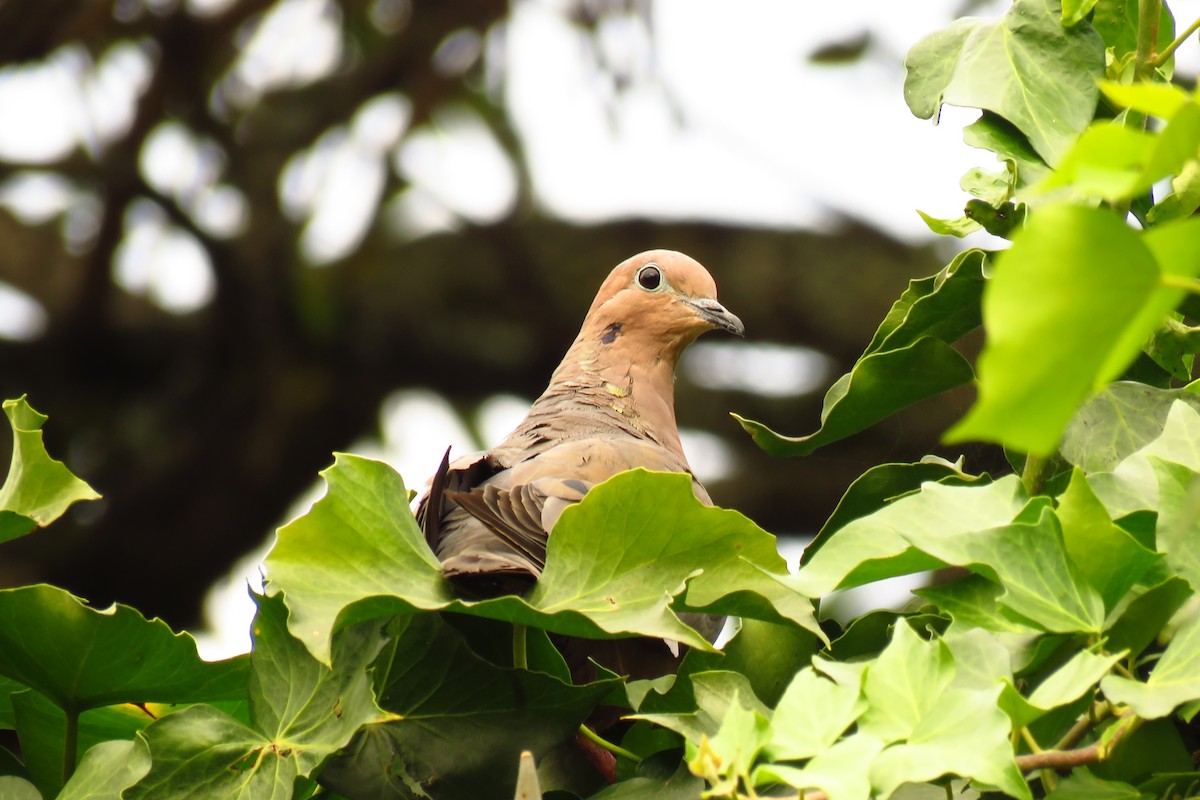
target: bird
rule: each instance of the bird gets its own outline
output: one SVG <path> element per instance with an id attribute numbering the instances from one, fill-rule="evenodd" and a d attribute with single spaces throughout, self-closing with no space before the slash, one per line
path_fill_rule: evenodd
<path id="1" fill-rule="evenodd" d="M 715 282 L 705 267 L 691 257 L 672 250 L 648 250 L 617 264 L 600 286 L 575 339 L 523 421 L 495 448 L 450 460 L 448 450 L 417 506 L 416 517 L 430 547 L 441 562 L 442 573 L 463 596 L 476 599 L 504 594 L 523 594 L 535 583 L 545 566 L 547 541 L 559 516 L 594 486 L 623 471 L 634 468 L 692 474 L 680 440 L 674 408 L 675 369 L 684 350 L 702 334 L 713 329 L 744 336 L 744 323 L 717 300 Z M 719 631 L 721 618 L 701 615 L 689 621 L 711 640 Z M 693 474 L 691 489 L 702 504 L 713 505 L 708 493 Z M 618 656 L 611 660 L 636 662 L 645 658 Z M 615 648 L 628 656 L 630 647 Z M 586 656 L 596 657 L 596 646 Z"/>

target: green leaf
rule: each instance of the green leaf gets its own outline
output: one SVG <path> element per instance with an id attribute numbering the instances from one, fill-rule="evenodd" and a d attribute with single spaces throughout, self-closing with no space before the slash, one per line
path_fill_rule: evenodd
<path id="1" fill-rule="evenodd" d="M 771 712 L 754 694 L 746 678 L 739 673 L 726 671 L 708 671 L 691 674 L 687 681 L 679 680 L 666 695 L 647 695 L 638 713 L 630 718 L 649 721 L 675 731 L 690 742 L 697 743 L 704 737 L 715 735 L 732 705 L 737 705 L 769 717 Z"/>
<path id="2" fill-rule="evenodd" d="M 360 726 L 386 717 L 375 703 L 370 666 L 385 641 L 378 624 L 366 623 L 345 629 L 333 640 L 333 668 L 319 664 L 286 629 L 287 611 L 280 599 L 257 597 L 259 610 L 254 623 L 254 649 L 251 654 L 250 721 L 249 725 L 210 705 L 195 705 L 159 719 L 141 732 L 152 756 L 152 765 L 146 776 L 124 793 L 125 800 L 167 799 L 200 792 L 205 798 L 290 798 L 294 779 L 310 774 L 324 759 L 347 744 Z"/>
<path id="3" fill-rule="evenodd" d="M 1080 576 L 1074 565 L 1068 560 L 1059 522 L 1051 510 L 1045 508 L 1035 523 L 1017 522 L 977 533 L 972 536 L 912 536 L 913 546 L 947 563 L 970 567 L 996 579 L 1005 589 L 999 601 L 1017 614 L 1052 632 L 1100 632 L 1105 615 L 1103 601 L 1098 592 Z"/>
<path id="4" fill-rule="evenodd" d="M 1034 184 L 1050 174 L 1050 168 L 1033 149 L 1025 135 L 1005 119 L 985 110 L 978 120 L 964 128 L 963 135 L 964 142 L 969 146 L 992 151 L 1003 161 L 1013 165 L 1016 171 L 1014 188 L 1020 189 Z"/>
<path id="5" fill-rule="evenodd" d="M 1200 471 L 1200 413 L 1188 401 L 1176 400 L 1169 408 L 1161 433 L 1138 450 L 1121 461 L 1111 472 L 1097 473 L 1089 477 L 1090 485 L 1113 517 L 1118 518 L 1143 509 L 1157 511 L 1159 506 L 1159 482 L 1153 463 L 1154 458 L 1178 464 L 1194 471 Z"/>
<path id="6" fill-rule="evenodd" d="M 905 496 L 867 516 L 851 521 L 833 535 L 800 571 L 794 580 L 805 593 L 820 597 L 836 588 L 848 588 L 881 579 L 941 566 L 945 563 L 913 546 L 912 537 L 924 539 L 963 537 L 1008 524 L 1026 503 L 1023 490 L 1016 476 L 1007 476 L 993 483 L 982 486 L 946 486 L 926 482 L 918 493 Z"/>
<path id="7" fill-rule="evenodd" d="M 851 371 L 832 386 L 826 395 L 820 429 L 812 434 L 800 437 L 783 436 L 756 422 L 734 414 L 735 418 L 765 452 L 776 457 L 806 455 L 820 447 L 857 433 L 911 404 L 964 384 L 974 377 L 970 366 L 954 348 L 939 339 L 927 336 L 897 349 L 877 352 L 860 358 Z"/>
<path id="8" fill-rule="evenodd" d="M 33 784 L 19 777 L 0 775 L 0 796 L 8 800 L 42 800 L 42 795 Z"/>
<path id="9" fill-rule="evenodd" d="M 1200 144 L 1200 105 L 1189 103 L 1180 108 L 1161 133 L 1149 133 L 1112 121 L 1094 123 L 1077 140 L 1053 174 L 1035 188 L 1036 192 L 1047 192 L 1067 186 L 1078 196 L 1099 199 L 1114 203 L 1130 200 L 1146 192 L 1161 179 L 1178 174 L 1185 163 L 1196 158 L 1197 148 Z"/>
<path id="10" fill-rule="evenodd" d="M 1194 616 L 1179 629 L 1158 661 L 1145 683 L 1116 675 L 1109 675 L 1101 681 L 1101 688 L 1111 701 L 1129 705 L 1140 718 L 1153 719 L 1167 716 L 1179 705 L 1200 698 L 1200 616 Z"/>
<path id="11" fill-rule="evenodd" d="M 687 653 L 688 667 L 694 671 L 715 670 L 735 671 L 746 676 L 756 696 L 769 706 L 774 707 L 799 669 L 809 664 L 813 655 L 821 650 L 825 643 L 809 631 L 790 625 L 784 625 L 753 619 L 740 619 L 736 633 L 724 646 L 723 653 L 708 653 L 692 650 Z M 703 664 L 698 670 L 693 664 Z"/>
<path id="12" fill-rule="evenodd" d="M 675 773 L 665 780 L 645 777 L 636 777 L 618 782 L 591 796 L 588 800 L 694 800 L 699 797 L 704 787 L 703 781 L 690 773 L 684 764 Z"/>
<path id="13" fill-rule="evenodd" d="M 44 527 L 58 518 L 76 501 L 97 499 L 101 497 L 88 484 L 73 475 L 65 465 L 51 458 L 44 447 L 42 427 L 48 418 L 33 409 L 23 397 L 5 401 L 2 406 L 13 432 L 13 449 L 9 472 L 0 491 L 0 542 L 22 536 L 38 526 Z"/>
<path id="14" fill-rule="evenodd" d="M 1046 795 L 1046 800 L 1149 800 L 1150 796 L 1144 795 L 1133 786 L 1122 782 L 1101 780 L 1090 773 L 1086 768 L 1080 767 L 1072 771 L 1071 775 L 1061 781 L 1055 790 Z"/>
<path id="15" fill-rule="evenodd" d="M 1028 697 L 1021 696 L 1010 686 L 1006 687 L 1001 704 L 1012 719 L 1014 727 L 1026 727 L 1052 709 L 1068 705 L 1094 689 L 1113 666 L 1125 657 L 1125 651 L 1112 655 L 1101 656 L 1085 650 L 1077 653 L 1037 686 Z"/>
<path id="16" fill-rule="evenodd" d="M 771 722 L 769 738 L 765 746 L 768 757 L 773 760 L 793 760 L 809 758 L 828 750 L 867 708 L 857 685 L 840 685 L 820 675 L 810 666 L 797 673 L 776 708 Z"/>
<path id="17" fill-rule="evenodd" d="M 966 215 L 956 218 L 938 218 L 918 209 L 917 213 L 932 233 L 940 235 L 947 235 L 962 238 L 981 229 L 983 225 Z"/>
<path id="18" fill-rule="evenodd" d="M 807 564 L 821 547 L 840 529 L 853 520 L 867 515 L 902 497 L 915 492 L 926 482 L 940 482 L 948 485 L 986 480 L 984 476 L 969 475 L 963 471 L 962 459 L 952 463 L 937 456 L 925 456 L 917 464 L 890 463 L 873 466 L 851 483 L 831 515 L 814 538 L 805 549 L 800 564 Z"/>
<path id="19" fill-rule="evenodd" d="M 761 448 L 775 456 L 807 455 L 819 447 L 843 439 L 870 426 L 905 407 L 969 381 L 973 375 L 967 362 L 949 345 L 980 325 L 979 302 L 983 289 L 984 251 L 970 250 L 961 254 L 936 275 L 913 281 L 890 310 L 851 372 L 838 379 L 825 395 L 819 431 L 804 437 L 784 437 L 760 423 L 733 415 Z"/>
<path id="20" fill-rule="evenodd" d="M 863 683 L 863 694 L 869 705 L 858 719 L 858 730 L 887 742 L 903 741 L 909 738 L 925 718 L 938 707 L 954 679 L 954 659 L 949 649 L 941 639 L 924 640 L 905 623 L 894 626 L 893 639 L 875 661 L 868 666 Z"/>
<path id="21" fill-rule="evenodd" d="M 1158 550 L 1165 553 L 1168 564 L 1196 590 L 1200 587 L 1200 503 L 1200 474 L 1188 467 L 1150 456 L 1149 460 L 1158 478 L 1159 513 L 1156 542 Z"/>
<path id="22" fill-rule="evenodd" d="M 1064 27 L 1070 27 L 1084 20 L 1096 4 L 1097 0 L 1063 0 L 1062 7 L 1061 21 Z"/>
<path id="23" fill-rule="evenodd" d="M 1113 81 L 1101 81 L 1100 86 L 1102 93 L 1118 106 L 1132 109 L 1146 115 L 1156 116 L 1166 120 L 1172 119 L 1178 111 L 1186 105 L 1194 103 L 1192 96 L 1187 92 L 1176 85 L 1155 81 L 1145 81 L 1129 84 Z"/>
<path id="24" fill-rule="evenodd" d="M 1128 650 L 1132 657 L 1137 657 L 1153 641 L 1175 613 L 1192 594 L 1189 584 L 1180 577 L 1171 577 L 1156 585 L 1142 591 L 1129 602 L 1115 622 L 1111 623 L 1106 635 L 1108 648 L 1114 651 Z"/>
<path id="25" fill-rule="evenodd" d="M 1088 23 L 1063 28 L 1061 5 L 1053 0 L 1017 0 L 1000 21 L 964 18 L 916 43 L 906 58 L 905 100 L 916 117 L 932 118 L 943 104 L 990 110 L 1018 127 L 1047 162 L 1054 164 L 1079 133 L 1091 122 L 1098 95 L 1096 83 L 1104 71 L 1104 43 Z"/>
<path id="26" fill-rule="evenodd" d="M 981 324 L 979 305 L 985 286 L 984 272 L 988 253 L 975 248 L 961 253 L 935 275 L 911 281 L 901 297 L 894 303 L 865 350 L 864 355 L 892 350 L 913 344 L 925 337 L 932 337 L 951 344 Z"/>
<path id="27" fill-rule="evenodd" d="M 753 772 L 753 781 L 757 786 L 772 782 L 782 782 L 799 790 L 818 789 L 834 800 L 871 797 L 871 785 L 868 774 L 863 765 L 870 763 L 883 747 L 883 743 L 873 736 L 857 733 L 839 741 L 830 748 L 812 759 L 802 768 L 779 764 L 763 764 Z"/>
<path id="28" fill-rule="evenodd" d="M 947 689 L 935 711 L 924 716 L 905 742 L 889 746 L 875 758 L 870 768 L 871 782 L 880 796 L 887 796 L 903 783 L 929 781 L 945 775 L 956 775 L 970 779 L 983 788 L 992 787 L 1015 797 L 1030 800 L 1031 793 L 1014 761 L 1010 741 L 1011 727 L 1008 717 L 996 705 L 1001 688 L 998 684 L 989 690 Z"/>
<path id="29" fill-rule="evenodd" d="M 345 795 L 420 797 L 418 789 L 439 797 L 484 797 L 506 792 L 511 797 L 521 751 L 530 750 L 539 762 L 548 751 L 568 740 L 592 710 L 619 682 L 611 679 L 577 687 L 549 675 L 493 665 L 472 652 L 466 638 L 434 613 L 398 616 L 388 623 L 390 638 L 373 668 L 380 705 L 392 715 L 390 720 L 368 725 L 345 751 L 330 761 L 322 771 L 322 781 Z"/>
<path id="30" fill-rule="evenodd" d="M 121 800 L 122 792 L 142 778 L 150 770 L 150 756 L 144 741 L 140 739 L 101 742 L 87 751 L 75 772 L 56 800 Z"/>
<path id="31" fill-rule="evenodd" d="M 1005 169 L 999 173 L 988 172 L 979 167 L 973 167 L 966 172 L 960 180 L 960 186 L 964 191 L 994 207 L 998 207 L 1011 199 L 1014 189 L 1016 177 L 1016 165 L 1011 162 L 1005 162 Z"/>
<path id="32" fill-rule="evenodd" d="M 1065 546 L 1071 563 L 1101 596 L 1107 610 L 1112 610 L 1117 603 L 1160 557 L 1155 552 L 1144 547 L 1126 532 L 1113 523 L 1106 510 L 1089 485 L 1082 471 L 1075 467 L 1067 489 L 1060 498 L 1057 515 L 1062 527 Z"/>
<path id="33" fill-rule="evenodd" d="M 1200 206 L 1200 160 L 1193 160 L 1184 164 L 1179 173 L 1171 181 L 1171 191 L 1147 212 L 1147 220 L 1152 224 L 1158 224 L 1185 218 L 1191 216 Z"/>
<path id="34" fill-rule="evenodd" d="M 244 657 L 216 663 L 203 662 L 197 655 L 194 639 L 187 633 L 175 634 L 162 620 L 146 620 L 137 610 L 118 604 L 103 612 L 92 609 L 62 589 L 43 584 L 0 591 L 0 672 L 43 693 L 64 709 L 82 710 L 125 702 L 190 702 L 235 698 L 245 693 L 247 663 Z"/>
<path id="35" fill-rule="evenodd" d="M 687 748 L 689 769 L 695 774 L 703 777 L 710 786 L 711 793 L 719 795 L 736 792 L 749 778 L 751 768 L 768 735 L 769 721 L 762 713 L 744 707 L 735 702 L 731 704 L 716 734 L 711 737 L 704 736 L 698 745 L 690 743 Z"/>
<path id="36" fill-rule="evenodd" d="M 564 512 L 548 542 L 547 567 L 534 588 L 524 597 L 507 596 L 474 602 L 456 599 L 406 505 L 407 492 L 399 476 L 386 464 L 343 454 L 324 472 L 328 493 L 305 515 L 281 529 L 266 562 L 270 591 L 285 593 L 291 614 L 288 626 L 318 659 L 325 660 L 330 633 L 355 621 L 416 610 L 448 610 L 524 624 L 562 634 L 592 638 L 637 635 L 673 639 L 704 650 L 712 645 L 678 619 L 670 603 L 685 592 L 688 608 L 795 622 L 817 633 L 810 600 L 772 579 L 771 574 L 786 575 L 786 564 L 775 548 L 775 538 L 735 511 L 703 506 L 693 496 L 690 476 L 632 470 L 593 488 L 582 501 Z"/>
<path id="37" fill-rule="evenodd" d="M 1168 316 L 1163 324 L 1144 348 L 1144 352 L 1172 377 L 1182 381 L 1190 381 L 1195 352 L 1200 352 L 1200 329 L 1183 324 L 1172 316 Z"/>
<path id="38" fill-rule="evenodd" d="M 152 767 L 144 777 L 123 793 L 124 800 L 168 800 L 200 791 L 207 798 L 268 798 L 272 800 L 287 800 L 291 798 L 293 781 L 301 772 L 298 753 L 288 747 L 286 742 L 275 743 L 267 736 L 211 706 L 200 704 L 167 716 L 148 728 L 143 734 L 152 756 Z M 303 764 L 310 769 L 313 765 L 309 755 Z"/>
<path id="39" fill-rule="evenodd" d="M 1200 396 L 1186 389 L 1158 389 L 1134 382 L 1120 382 L 1111 384 L 1087 401 L 1073 416 L 1065 431 L 1060 451 L 1063 457 L 1089 474 L 1112 471 L 1121 462 L 1163 434 L 1170 408 L 1177 400 L 1185 402 L 1200 412 Z"/>
<path id="40" fill-rule="evenodd" d="M 952 582 L 918 589 L 914 593 L 931 601 L 942 611 L 950 615 L 954 621 L 966 627 L 1001 633 L 1029 634 L 1036 630 L 997 602 L 1004 591 L 1000 585 L 980 575 L 971 574 Z"/>
<path id="41" fill-rule="evenodd" d="M 1013 760 L 1009 720 L 995 703 L 1002 685 L 998 682 L 988 688 L 965 688 L 955 684 L 955 658 L 946 643 L 938 639 L 924 641 L 906 625 L 896 625 L 893 641 L 867 670 L 863 689 L 869 705 L 858 721 L 858 732 L 891 743 L 870 763 L 869 776 L 876 795 L 887 797 L 902 783 L 928 781 L 947 774 L 956 774 L 1000 789 L 1016 797 L 1029 798 L 1029 792 Z"/>
<path id="42" fill-rule="evenodd" d="M 1158 285 L 1158 268 L 1150 251 L 1124 223 L 1107 211 L 1069 205 L 1051 205 L 1039 210 L 1000 258 L 982 304 L 989 341 L 979 359 L 979 399 L 968 415 L 946 434 L 947 441 L 983 439 L 1042 456 L 1052 453 L 1073 413 L 1092 392 L 1120 372 L 1161 321 L 1161 316 L 1143 330 L 1136 315 L 1148 304 Z M 1113 324 L 1134 317 L 1140 326 Z"/>

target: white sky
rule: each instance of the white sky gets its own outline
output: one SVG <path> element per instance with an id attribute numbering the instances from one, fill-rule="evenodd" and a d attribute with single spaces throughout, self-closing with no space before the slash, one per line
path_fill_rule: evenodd
<path id="1" fill-rule="evenodd" d="M 515 5 L 503 50 L 487 52 L 505 63 L 504 97 L 527 148 L 538 202 L 551 214 L 584 222 L 634 215 L 816 230 L 827 228 L 836 214 L 856 217 L 911 243 L 933 239 L 914 210 L 957 217 L 965 200 L 957 180 L 970 165 L 997 166 L 991 155 L 964 146 L 960 129 L 976 115 L 948 108 L 939 127 L 913 117 L 903 101 L 903 55 L 921 37 L 948 24 L 959 0 L 864 0 L 839 4 L 774 0 L 653 0 L 653 44 L 637 22 L 617 19 L 604 24 L 598 40 L 604 60 L 634 77 L 632 90 L 617 94 L 589 59 L 585 37 L 562 17 L 557 0 L 522 0 Z M 293 161 L 280 179 L 281 204 L 288 215 L 306 223 L 301 248 L 316 265 L 336 259 L 354 248 L 389 168 L 399 170 L 417 186 L 387 207 L 391 220 L 410 234 L 454 225 L 458 218 L 484 223 L 507 214 L 515 193 L 515 173 L 485 127 L 466 110 L 448 109 L 428 128 L 401 139 L 408 125 L 407 105 L 399 94 L 381 96 Z M 93 64 L 78 50 L 60 50 L 44 64 L 0 72 L 0 158 L 50 163 L 80 144 L 93 151 L 123 128 L 153 64 L 146 52 L 128 43 Z M 249 104 L 272 86 L 302 83 L 334 69 L 340 56 L 336 8 L 323 0 L 286 0 L 253 38 L 235 70 L 243 81 L 232 102 Z M 114 275 L 124 287 L 178 313 L 198 308 L 212 296 L 213 280 L 203 250 L 148 202 L 130 209 Z M 212 236 L 235 236 L 245 224 L 244 199 L 222 177 L 223 159 L 215 148 L 174 122 L 156 130 L 142 156 L 142 172 L 157 189 L 176 198 Z M 384 454 L 413 484 L 431 472 L 448 442 L 459 452 L 478 447 L 442 400 L 422 393 L 404 393 L 383 410 Z M 33 174 L 0 187 L 0 203 L 29 221 L 63 215 L 68 238 L 94 224 L 96 200 L 51 177 Z M 743 356 L 775 360 L 752 373 L 777 375 L 780 384 L 761 391 L 798 392 L 827 379 L 817 355 L 762 346 Z M 258 553 L 213 601 L 237 609 L 204 651 L 210 656 L 246 648 L 248 619 L 243 573 L 257 574 Z M 0 337 L 36 336 L 46 322 L 39 306 L 0 280 Z M 872 41 L 863 60 L 843 66 L 813 66 L 806 56 L 830 42 L 851 40 L 866 32 Z M 500 397 L 484 409 L 481 425 L 489 442 L 499 439 L 523 414 L 528 400 Z M 698 471 L 716 477 L 731 466 L 718 438 L 697 433 L 684 440 Z M 1200 14 L 1200 0 L 1171 0 L 1181 28 Z M 1176 57 L 1187 72 L 1200 69 L 1200 48 L 1193 37 Z M 714 363 L 737 363 L 717 347 L 695 355 Z"/>

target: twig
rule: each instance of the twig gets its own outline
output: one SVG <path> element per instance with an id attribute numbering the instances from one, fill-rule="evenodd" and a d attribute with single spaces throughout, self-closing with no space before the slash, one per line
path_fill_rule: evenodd
<path id="1" fill-rule="evenodd" d="M 1157 68 L 1163 65 L 1173 54 L 1178 47 L 1200 28 L 1200 18 L 1196 18 L 1188 28 L 1149 62 L 1150 66 Z"/>

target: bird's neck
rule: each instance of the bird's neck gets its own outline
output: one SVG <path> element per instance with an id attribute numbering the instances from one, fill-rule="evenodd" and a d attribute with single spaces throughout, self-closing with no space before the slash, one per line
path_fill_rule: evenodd
<path id="1" fill-rule="evenodd" d="M 580 415 L 583 429 L 607 428 L 613 432 L 631 434 L 654 441 L 685 460 L 679 437 L 674 408 L 674 373 L 679 354 L 674 347 L 663 348 L 661 341 L 643 342 L 631 335 L 618 335 L 605 342 L 603 336 L 587 336 L 585 331 L 574 343 L 553 376 L 547 389 L 530 410 L 530 419 L 544 415 L 569 416 Z"/>

